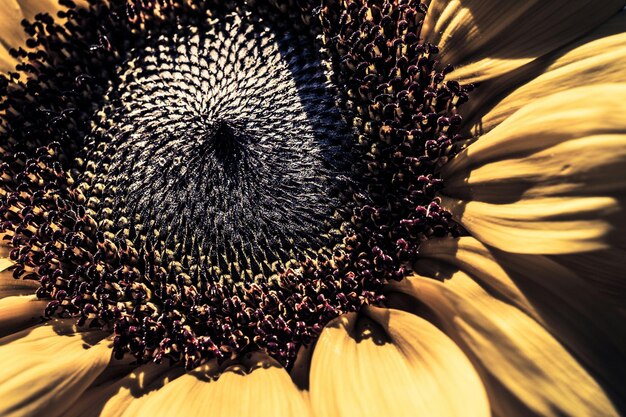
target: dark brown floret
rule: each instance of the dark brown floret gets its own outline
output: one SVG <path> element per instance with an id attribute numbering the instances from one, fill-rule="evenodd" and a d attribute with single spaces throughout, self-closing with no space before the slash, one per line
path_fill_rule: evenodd
<path id="1" fill-rule="evenodd" d="M 77 9 L 69 0 L 57 19 L 43 14 L 24 26 L 30 37 L 26 47 L 12 51 L 21 60 L 17 72 L 1 79 L 0 155 L 1 165 L 0 217 L 5 238 L 11 243 L 15 278 L 40 281 L 38 296 L 51 299 L 44 314 L 76 317 L 81 325 L 114 328 L 114 352 L 118 358 L 130 352 L 139 361 L 183 361 L 189 369 L 209 358 L 228 358 L 259 347 L 289 368 L 301 346 L 310 344 L 328 321 L 345 312 L 357 311 L 364 304 L 383 305 L 382 288 L 390 280 L 401 280 L 424 239 L 461 233 L 434 195 L 442 187 L 435 170 L 449 159 L 461 120 L 457 112 L 471 88 L 444 79 L 452 69 L 436 63 L 437 46 L 420 43 L 419 30 L 427 6 L 415 1 L 323 1 L 321 6 L 308 1 L 205 2 L 192 0 L 92 1 L 89 9 Z M 269 100 L 282 123 L 249 117 L 262 106 L 253 101 L 273 79 L 259 67 L 229 94 L 225 85 L 210 84 L 225 74 L 207 76 L 195 59 L 209 60 L 227 50 L 228 59 L 251 61 L 232 38 L 236 35 L 266 45 L 274 42 L 292 74 L 282 80 L 295 89 L 281 88 Z M 311 108 L 290 126 L 297 102 Z M 197 25 L 204 25 L 200 44 L 195 43 Z M 207 90 L 212 101 L 206 109 L 200 105 Z M 263 148 L 276 137 L 281 146 Z M 200 45 L 208 56 L 190 51 Z M 293 176 L 281 164 L 298 168 Z M 217 112 L 221 105 L 230 113 Z"/>

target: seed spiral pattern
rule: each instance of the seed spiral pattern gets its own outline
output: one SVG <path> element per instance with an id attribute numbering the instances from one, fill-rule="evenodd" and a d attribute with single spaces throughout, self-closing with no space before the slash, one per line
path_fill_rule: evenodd
<path id="1" fill-rule="evenodd" d="M 343 207 L 349 198 L 342 194 L 348 189 L 351 133 L 334 102 L 331 84 L 312 50 L 310 37 L 268 26 L 265 22 L 232 14 L 212 20 L 207 27 L 160 27 L 158 32 L 175 34 L 173 38 L 162 34 L 153 35 L 131 53 L 140 55 L 126 63 L 119 80 L 105 96 L 106 107 L 101 111 L 101 121 L 86 143 L 81 186 L 94 211 L 110 210 L 106 217 L 118 219 L 111 227 L 133 228 L 132 236 L 156 234 L 179 261 L 183 251 L 190 255 L 190 262 L 207 264 L 216 280 L 252 280 L 256 274 L 274 274 L 273 262 L 286 262 L 307 251 L 313 255 L 328 239 L 323 238 L 333 226 L 334 207 Z M 135 220 L 150 220 L 137 225 Z"/>
<path id="2" fill-rule="evenodd" d="M 192 368 L 209 358 L 225 359 L 259 348 L 290 368 L 300 347 L 310 344 L 329 320 L 367 304 L 384 305 L 383 286 L 390 280 L 403 278 L 422 241 L 434 237 L 463 233 L 436 201 L 436 192 L 442 187 L 435 171 L 453 152 L 461 119 L 457 112 L 472 88 L 444 79 L 453 69 L 436 63 L 437 47 L 419 42 L 419 30 L 427 7 L 414 0 L 281 1 L 91 0 L 87 10 L 63 0 L 66 9 L 55 19 L 44 14 L 24 26 L 31 38 L 12 54 L 21 60 L 16 72 L 2 79 L 0 150 L 2 187 L 0 214 L 4 235 L 12 247 L 15 278 L 39 281 L 38 297 L 50 299 L 45 316 L 77 317 L 79 324 L 113 329 L 115 357 L 131 354 L 140 362 L 170 360 Z"/>

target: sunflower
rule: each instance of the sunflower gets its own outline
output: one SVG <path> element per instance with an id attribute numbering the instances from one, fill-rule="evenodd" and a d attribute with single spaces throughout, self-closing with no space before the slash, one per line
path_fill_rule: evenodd
<path id="1" fill-rule="evenodd" d="M 374 416 L 397 415 L 462 416 L 615 416 L 626 412 L 626 349 L 623 212 L 626 165 L 625 109 L 626 21 L 622 1 L 556 0 L 551 2 L 371 0 L 88 0 L 10 0 L 0 14 L 0 179 L 1 259 L 0 294 L 0 414 L 4 416 L 264 416 Z"/>

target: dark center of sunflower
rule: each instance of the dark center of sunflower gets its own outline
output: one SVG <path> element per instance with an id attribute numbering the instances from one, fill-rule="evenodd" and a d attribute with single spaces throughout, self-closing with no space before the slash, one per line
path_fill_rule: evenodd
<path id="1" fill-rule="evenodd" d="M 313 253 L 325 243 L 324 236 L 331 229 L 334 211 L 345 203 L 346 184 L 342 182 L 348 172 L 350 134 L 330 93 L 331 84 L 312 48 L 312 38 L 275 27 L 263 20 L 231 14 L 199 26 L 164 25 L 139 48 L 134 49 L 107 93 L 97 126 L 87 140 L 84 175 L 80 179 L 89 184 L 83 188 L 87 198 L 94 196 L 94 211 L 134 229 L 145 238 L 158 238 L 173 254 L 187 253 L 192 263 L 207 263 L 218 278 L 237 280 L 275 270 L 271 263 L 284 262 L 306 252 Z"/>
<path id="2" fill-rule="evenodd" d="M 133 0 L 90 1 L 88 9 L 77 9 L 70 0 L 64 0 L 63 24 L 44 14 L 24 26 L 30 37 L 26 47 L 11 51 L 19 59 L 18 72 L 0 78 L 0 121 L 1 230 L 13 248 L 14 277 L 39 281 L 38 297 L 51 299 L 44 316 L 76 317 L 79 324 L 114 329 L 114 355 L 132 354 L 139 361 L 183 361 L 189 369 L 210 358 L 223 359 L 259 348 L 290 368 L 300 347 L 311 343 L 329 320 L 367 304 L 384 304 L 383 289 L 388 280 L 403 278 L 423 239 L 461 232 L 435 198 L 441 184 L 435 172 L 449 157 L 461 123 L 457 109 L 471 88 L 444 79 L 452 67 L 438 68 L 435 46 L 418 42 L 425 6 L 415 1 L 350 0 L 343 2 L 291 1 Z"/>

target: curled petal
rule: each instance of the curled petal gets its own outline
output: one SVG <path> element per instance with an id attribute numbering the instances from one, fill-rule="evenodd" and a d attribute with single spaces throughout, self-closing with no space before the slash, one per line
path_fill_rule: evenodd
<path id="1" fill-rule="evenodd" d="M 454 343 L 430 323 L 414 315 L 397 310 L 367 308 L 364 318 L 353 314 L 343 315 L 326 326 L 316 345 L 311 364 L 311 402 L 316 416 L 413 416 L 417 415 L 438 416 L 489 416 L 489 411 L 484 390 L 476 372 L 467 359 Z"/>

